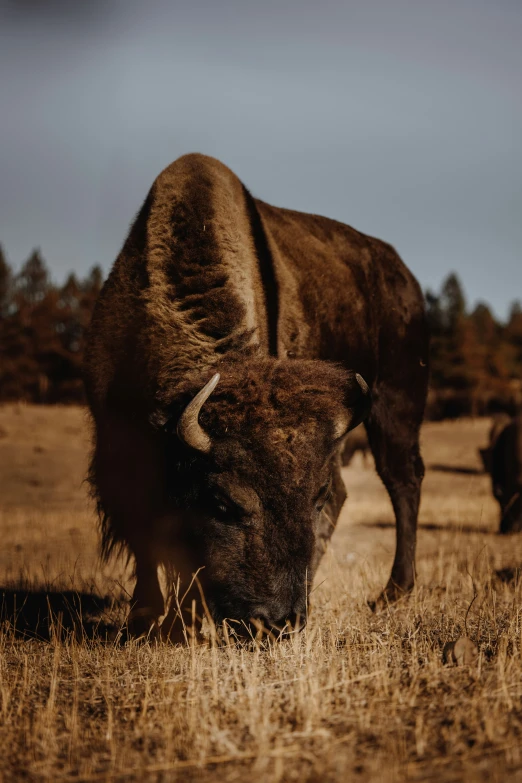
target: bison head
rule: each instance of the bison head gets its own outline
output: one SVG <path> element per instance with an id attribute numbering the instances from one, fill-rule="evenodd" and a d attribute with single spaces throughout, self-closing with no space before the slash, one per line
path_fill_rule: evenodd
<path id="1" fill-rule="evenodd" d="M 258 360 L 220 366 L 220 375 L 209 372 L 190 379 L 166 427 L 168 440 L 167 480 L 169 496 L 177 511 L 176 535 L 184 540 L 183 552 L 190 552 L 191 568 L 201 568 L 200 576 L 208 606 L 217 624 L 226 619 L 243 627 L 259 623 L 268 628 L 282 629 L 306 617 L 307 599 L 314 573 L 345 496 L 340 470 L 339 451 L 345 435 L 367 415 L 371 398 L 366 383 L 359 375 L 326 362 Z"/>

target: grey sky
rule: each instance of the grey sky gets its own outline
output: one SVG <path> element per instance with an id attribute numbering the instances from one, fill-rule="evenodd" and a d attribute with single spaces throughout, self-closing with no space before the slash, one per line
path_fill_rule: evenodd
<path id="1" fill-rule="evenodd" d="M 522 3 L 517 0 L 431 0 L 367 0 L 360 2 L 241 0 L 168 2 L 123 0 L 92 0 L 88 3 L 0 0 L 0 242 L 16 268 L 38 244 L 58 281 L 72 268 L 82 274 L 96 262 L 108 270 L 154 177 L 171 161 L 185 152 L 200 151 L 220 158 L 240 176 L 253 194 L 275 204 L 334 217 L 393 243 L 424 286 L 437 287 L 450 270 L 459 272 L 470 302 L 485 299 L 504 318 L 510 301 L 522 295 Z"/>

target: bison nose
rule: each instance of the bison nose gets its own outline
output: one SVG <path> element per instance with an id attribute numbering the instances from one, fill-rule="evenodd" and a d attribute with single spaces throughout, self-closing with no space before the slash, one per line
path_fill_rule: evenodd
<path id="1" fill-rule="evenodd" d="M 302 631 L 306 624 L 306 615 L 303 613 L 291 612 L 275 621 L 269 612 L 264 612 L 258 611 L 250 617 L 250 621 L 256 630 L 265 633 L 271 633 L 281 637 L 285 637 L 291 634 Z"/>
<path id="2" fill-rule="evenodd" d="M 258 611 L 251 616 L 250 620 L 256 625 L 263 629 L 268 631 L 272 624 L 269 618 L 268 613 Z"/>
<path id="3" fill-rule="evenodd" d="M 281 632 L 285 635 L 292 633 L 297 633 L 303 630 L 306 625 L 307 619 L 305 613 L 291 612 L 289 615 L 272 624 L 273 627 Z"/>

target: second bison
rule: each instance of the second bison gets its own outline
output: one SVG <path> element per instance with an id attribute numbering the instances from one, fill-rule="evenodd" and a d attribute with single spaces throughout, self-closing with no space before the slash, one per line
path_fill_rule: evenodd
<path id="1" fill-rule="evenodd" d="M 490 431 L 488 448 L 480 449 L 480 454 L 485 470 L 491 475 L 492 491 L 500 506 L 500 533 L 509 533 L 522 532 L 522 413 L 519 412 L 513 419 L 504 414 L 495 418 Z"/>

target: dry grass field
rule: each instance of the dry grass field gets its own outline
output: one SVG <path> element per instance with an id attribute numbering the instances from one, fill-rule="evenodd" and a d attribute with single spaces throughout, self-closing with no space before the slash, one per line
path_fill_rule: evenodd
<path id="1" fill-rule="evenodd" d="M 96 525 L 84 486 L 88 429 L 83 409 L 18 406 L 0 407 L 0 776 L 1 780 L 308 781 L 489 781 L 522 780 L 522 589 L 517 569 L 522 563 L 522 536 L 498 537 L 497 512 L 486 477 L 480 473 L 476 450 L 486 440 L 487 420 L 424 425 L 423 452 L 427 468 L 420 519 L 417 587 L 411 599 L 375 616 L 368 608 L 366 599 L 376 596 L 388 577 L 394 546 L 393 516 L 387 496 L 372 468 L 364 467 L 359 455 L 344 473 L 350 495 L 315 584 L 312 614 L 306 631 L 290 641 L 251 648 L 199 646 L 189 648 L 128 642 L 118 633 L 132 581 L 122 562 L 101 566 L 98 559 Z M 448 666 L 441 661 L 444 644 L 466 634 L 478 644 L 479 656 L 472 665 Z"/>

